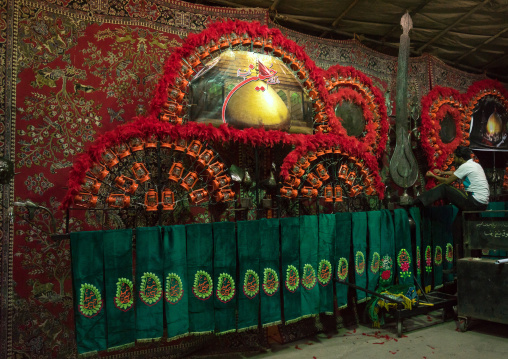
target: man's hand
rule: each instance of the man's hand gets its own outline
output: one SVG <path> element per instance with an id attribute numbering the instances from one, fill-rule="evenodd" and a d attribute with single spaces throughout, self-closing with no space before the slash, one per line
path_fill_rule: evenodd
<path id="1" fill-rule="evenodd" d="M 426 176 L 429 177 L 434 177 L 435 179 L 436 175 L 436 174 L 430 170 L 426 172 Z"/>

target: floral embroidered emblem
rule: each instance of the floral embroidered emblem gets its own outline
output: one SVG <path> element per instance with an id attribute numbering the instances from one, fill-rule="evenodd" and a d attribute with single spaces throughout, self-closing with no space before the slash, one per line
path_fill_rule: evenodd
<path id="1" fill-rule="evenodd" d="M 453 245 L 451 243 L 447 243 L 446 248 L 446 261 L 451 263 L 452 261 L 453 263 Z"/>
<path id="2" fill-rule="evenodd" d="M 128 311 L 133 307 L 134 301 L 133 288 L 133 284 L 131 280 L 124 278 L 119 278 L 116 285 L 117 290 L 116 291 L 116 295 L 114 298 L 114 305 L 119 309 L 123 311 Z"/>
<path id="3" fill-rule="evenodd" d="M 203 300 L 207 300 L 212 295 L 213 291 L 213 281 L 210 275 L 206 271 L 202 270 L 198 270 L 194 277 L 193 290 L 193 294 L 199 299 Z"/>
<path id="4" fill-rule="evenodd" d="M 420 247 L 418 246 L 416 247 L 416 251 L 417 269 L 417 275 L 421 275 L 421 258 Z"/>
<path id="5" fill-rule="evenodd" d="M 140 292 L 139 294 L 141 299 L 146 305 L 151 306 L 155 304 L 161 299 L 162 295 L 162 286 L 160 280 L 156 274 L 149 272 L 145 272 L 141 278 Z"/>
<path id="6" fill-rule="evenodd" d="M 243 291 L 246 296 L 250 299 L 254 298 L 259 292 L 260 288 L 259 275 L 254 271 L 250 269 L 248 269 L 245 274 L 244 278 Z"/>
<path id="7" fill-rule="evenodd" d="M 425 253 L 425 261 L 426 265 L 425 266 L 425 270 L 427 273 L 431 273 L 432 271 L 432 250 L 430 245 L 429 244 L 426 248 Z"/>
<path id="8" fill-rule="evenodd" d="M 100 312 L 103 306 L 103 301 L 99 290 L 93 285 L 84 282 L 81 286 L 80 291 L 79 312 L 84 316 L 88 318 L 92 318 Z"/>
<path id="9" fill-rule="evenodd" d="M 279 278 L 277 273 L 274 269 L 270 268 L 265 268 L 264 271 L 263 286 L 263 290 L 268 296 L 272 296 L 273 295 L 278 291 L 279 287 Z"/>
<path id="10" fill-rule="evenodd" d="M 411 273 L 410 269 L 411 259 L 409 254 L 406 249 L 402 248 L 399 252 L 397 259 L 397 263 L 398 263 L 400 269 L 400 273 L 399 274 L 400 278 L 407 278 L 411 277 Z"/>
<path id="11" fill-rule="evenodd" d="M 434 260 L 436 265 L 441 265 L 442 263 L 442 248 L 440 246 L 436 246 L 435 251 L 435 256 Z"/>
<path id="12" fill-rule="evenodd" d="M 370 271 L 374 274 L 378 273 L 379 269 L 380 260 L 380 256 L 378 252 L 374 252 L 372 256 L 372 259 L 370 267 Z"/>
<path id="13" fill-rule="evenodd" d="M 166 278 L 165 297 L 166 301 L 171 304 L 175 304 L 179 302 L 183 297 L 184 291 L 182 281 L 180 277 L 175 273 L 169 273 Z"/>
<path id="14" fill-rule="evenodd" d="M 365 258 L 363 252 L 359 251 L 357 251 L 355 257 L 355 269 L 358 275 L 362 275 L 364 273 L 365 267 Z"/>
<path id="15" fill-rule="evenodd" d="M 317 281 L 316 274 L 314 269 L 311 264 L 305 264 L 303 269 L 302 278 L 301 283 L 302 281 L 302 286 L 309 290 L 313 288 L 315 285 Z"/>
<path id="16" fill-rule="evenodd" d="M 337 268 L 337 278 L 343 281 L 347 279 L 348 273 L 348 262 L 346 258 L 342 257 L 339 260 Z"/>
<path id="17" fill-rule="evenodd" d="M 318 268 L 318 279 L 319 283 L 323 286 L 326 286 L 330 281 L 332 274 L 332 266 L 329 260 L 324 259 L 320 261 Z"/>
<path id="18" fill-rule="evenodd" d="M 286 276 L 285 285 L 287 289 L 291 292 L 295 292 L 298 288 L 300 281 L 299 273 L 297 268 L 293 265 L 288 265 L 287 269 L 286 270 Z"/>
<path id="19" fill-rule="evenodd" d="M 384 286 L 390 283 L 392 279 L 393 273 L 392 271 L 393 267 L 393 262 L 392 258 L 388 255 L 384 255 L 380 263 L 381 265 L 380 284 Z"/>
<path id="20" fill-rule="evenodd" d="M 221 302 L 226 303 L 232 300 L 236 292 L 235 282 L 231 275 L 225 273 L 221 273 L 218 278 L 216 294 L 217 297 Z"/>

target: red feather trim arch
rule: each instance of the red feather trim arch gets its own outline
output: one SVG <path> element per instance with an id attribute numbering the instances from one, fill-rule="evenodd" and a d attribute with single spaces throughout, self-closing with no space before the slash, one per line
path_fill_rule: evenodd
<path id="1" fill-rule="evenodd" d="M 386 148 L 387 137 L 389 126 L 386 107 L 383 96 L 380 90 L 374 86 L 371 79 L 362 72 L 352 67 L 346 67 L 339 65 L 334 65 L 327 70 L 325 74 L 325 82 L 327 90 L 330 91 L 326 108 L 327 114 L 329 117 L 332 131 L 347 137 L 347 133 L 340 121 L 336 116 L 334 110 L 337 103 L 346 99 L 362 107 L 363 114 L 366 121 L 365 129 L 367 133 L 363 138 L 359 139 L 348 135 L 354 141 L 366 145 L 366 150 L 373 154 L 379 158 Z M 354 91 L 359 95 L 355 95 L 346 89 Z"/>

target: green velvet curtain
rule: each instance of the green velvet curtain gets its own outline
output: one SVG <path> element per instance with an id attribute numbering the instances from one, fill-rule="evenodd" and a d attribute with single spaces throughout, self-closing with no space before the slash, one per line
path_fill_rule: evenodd
<path id="1" fill-rule="evenodd" d="M 301 291 L 301 313 L 302 317 L 309 317 L 319 314 L 319 288 L 317 276 L 318 260 L 318 216 L 300 216 L 300 255 Z"/>
<path id="2" fill-rule="evenodd" d="M 349 268 L 352 228 L 351 213 L 347 212 L 343 213 L 338 213 L 335 215 L 336 223 L 335 255 L 336 274 L 335 278 L 344 281 L 349 282 Z M 349 286 L 345 284 L 336 283 L 336 291 L 337 305 L 339 309 L 345 308 L 348 304 L 347 297 Z"/>
<path id="3" fill-rule="evenodd" d="M 107 330 L 107 344 L 108 350 L 118 350 L 134 344 L 136 339 L 136 322 L 134 306 L 133 266 L 132 239 L 132 229 L 122 229 L 118 230 L 103 231 L 105 292 L 106 306 Z"/>
<path id="4" fill-rule="evenodd" d="M 336 222 L 334 214 L 319 214 L 318 260 L 317 276 L 319 285 L 319 312 L 324 314 L 333 315 L 333 263 L 335 263 L 334 252 L 334 243 L 336 232 Z"/>
<path id="5" fill-rule="evenodd" d="M 269 326 L 281 323 L 281 281 L 282 277 L 280 269 L 280 240 L 279 219 L 261 219 L 259 222 L 260 246 L 261 250 L 260 266 L 263 276 L 262 280 L 261 301 L 261 322 L 262 326 Z"/>
<path id="6" fill-rule="evenodd" d="M 368 245 L 369 249 L 368 260 L 368 270 L 367 268 L 368 276 L 368 289 L 371 291 L 375 291 L 377 287 L 379 280 L 379 270 L 381 258 L 380 256 L 381 246 L 381 211 L 371 211 L 367 212 L 368 219 L 367 223 L 368 229 Z M 368 297 L 371 296 L 367 294 Z"/>
<path id="7" fill-rule="evenodd" d="M 393 218 L 391 212 L 385 209 L 381 211 L 381 250 L 380 254 L 381 258 L 380 267 L 380 277 L 379 282 L 380 286 L 385 287 L 393 284 L 395 273 L 395 233 Z"/>
<path id="8" fill-rule="evenodd" d="M 417 207 L 411 207 L 409 212 L 415 223 L 415 247 L 413 251 L 413 269 L 414 273 L 416 273 L 415 277 L 419 287 L 423 287 L 422 280 L 422 249 L 421 222 L 422 222 L 421 218 L 420 209 Z"/>
<path id="9" fill-rule="evenodd" d="M 163 254 L 165 259 L 164 266 L 164 287 L 165 311 L 167 326 L 167 336 L 170 341 L 179 338 L 188 334 L 189 330 L 189 284 L 187 274 L 187 246 L 185 225 L 176 225 L 174 226 L 167 226 L 163 228 Z"/>
<path id="10" fill-rule="evenodd" d="M 298 320 L 301 316 L 301 299 L 300 276 L 299 267 L 300 269 L 300 241 L 299 218 L 283 218 L 280 220 L 281 232 L 281 254 L 282 270 L 284 285 L 283 289 L 284 309 L 284 322 L 287 324 Z"/>
<path id="11" fill-rule="evenodd" d="M 205 334 L 213 332 L 215 328 L 213 291 L 214 287 L 213 278 L 213 244 L 212 225 L 207 222 L 202 224 L 191 224 L 186 226 L 187 244 L 187 264 L 189 303 L 189 330 L 191 334 Z"/>
<path id="12" fill-rule="evenodd" d="M 163 334 L 163 291 L 164 261 L 161 235 L 161 231 L 159 227 L 154 227 L 150 228 L 136 228 L 136 285 L 139 296 L 136 306 L 136 339 L 139 341 L 150 341 L 154 339 L 160 339 Z"/>
<path id="13" fill-rule="evenodd" d="M 353 247 L 353 253 L 355 273 L 355 284 L 359 287 L 367 289 L 367 236 L 367 217 L 366 212 L 354 212 L 352 215 L 352 221 L 353 225 L 352 229 Z M 360 289 L 356 289 L 357 303 L 363 303 L 367 298 L 366 292 Z"/>
<path id="14" fill-rule="evenodd" d="M 101 231 L 91 231 L 89 232 L 79 232 L 70 234 L 73 277 L 74 299 L 75 303 L 74 308 L 74 316 L 76 327 L 76 333 L 77 349 L 79 354 L 92 353 L 107 349 L 106 328 L 106 316 L 104 308 L 104 301 L 103 296 L 105 295 L 104 284 L 104 251 Z"/>
<path id="15" fill-rule="evenodd" d="M 394 209 L 394 227 L 396 228 L 395 235 L 395 245 L 396 255 L 398 284 L 403 285 L 414 285 L 412 266 L 413 261 L 412 254 L 411 235 L 409 225 L 409 220 L 407 212 L 405 209 Z"/>

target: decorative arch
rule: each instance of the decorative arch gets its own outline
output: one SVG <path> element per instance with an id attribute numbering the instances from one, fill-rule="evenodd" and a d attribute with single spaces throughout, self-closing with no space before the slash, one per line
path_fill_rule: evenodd
<path id="1" fill-rule="evenodd" d="M 387 117 L 387 112 L 384 99 L 379 89 L 373 85 L 372 80 L 362 72 L 351 67 L 345 67 L 340 65 L 336 65 L 329 68 L 325 74 L 325 82 L 326 88 L 329 92 L 327 107 L 328 125 L 331 131 L 349 138 L 361 146 L 367 151 L 379 158 L 385 150 L 389 125 Z M 343 122 L 349 119 L 338 117 L 335 113 L 345 106 L 353 107 L 348 109 L 348 115 L 352 116 L 353 110 L 357 109 L 359 113 L 355 120 L 364 122 L 358 126 L 360 134 L 349 134 Z"/>

